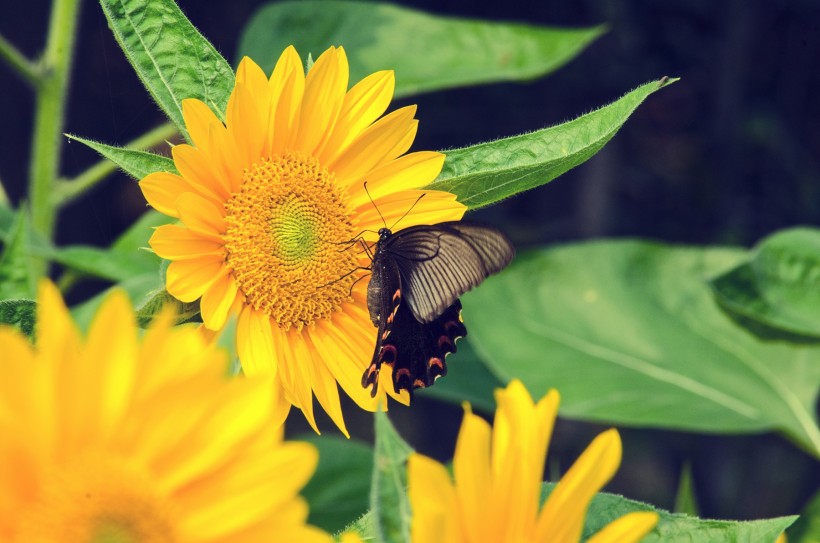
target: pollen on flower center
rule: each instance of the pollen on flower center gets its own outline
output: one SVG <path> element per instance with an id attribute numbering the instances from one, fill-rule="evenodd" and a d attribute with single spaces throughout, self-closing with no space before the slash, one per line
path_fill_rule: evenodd
<path id="1" fill-rule="evenodd" d="M 179 539 L 170 505 L 158 492 L 151 477 L 130 467 L 100 457 L 93 461 L 77 462 L 49 474 L 49 483 L 35 503 L 26 509 L 15 542 L 59 541 L 65 543 L 176 543 Z"/>
<path id="2" fill-rule="evenodd" d="M 357 266 L 356 253 L 339 244 L 351 239 L 355 232 L 343 194 L 333 183 L 333 177 L 315 158 L 291 154 L 261 160 L 245 172 L 240 189 L 225 205 L 227 211 L 225 245 L 228 252 L 227 261 L 248 304 L 268 315 L 284 330 L 294 326 L 299 329 L 320 319 L 328 318 L 349 296 L 354 277 L 350 275 L 343 277 Z"/>

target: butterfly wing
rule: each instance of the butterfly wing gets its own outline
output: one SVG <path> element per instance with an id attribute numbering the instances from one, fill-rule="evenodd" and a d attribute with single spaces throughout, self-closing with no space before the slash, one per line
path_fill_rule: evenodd
<path id="1" fill-rule="evenodd" d="M 370 364 L 362 376 L 362 385 L 365 389 L 372 384 L 371 396 L 375 396 L 378 384 L 378 376 L 382 361 L 380 357 L 384 341 L 389 337 L 393 329 L 397 312 L 402 302 L 401 281 L 399 272 L 395 262 L 383 252 L 377 250 L 371 265 L 371 276 L 367 291 L 367 302 L 371 320 L 378 329 L 377 339 L 374 354 Z"/>
<path id="2" fill-rule="evenodd" d="M 402 303 L 400 296 L 398 302 L 394 309 L 387 333 L 380 336 L 370 365 L 363 375 L 363 386 L 374 385 L 371 394 L 375 395 L 378 384 L 378 375 L 383 363 L 392 367 L 393 390 L 398 393 L 403 389 L 411 393 L 417 388 L 424 388 L 433 384 L 437 378 L 447 374 L 446 357 L 450 352 L 456 352 L 456 339 L 467 335 L 467 331 L 461 319 L 461 305 L 458 300 L 430 323 L 422 324 L 416 320 L 406 303 Z"/>
<path id="3" fill-rule="evenodd" d="M 505 235 L 495 228 L 461 221 L 456 221 L 423 226 L 415 226 L 399 231 L 386 240 L 382 249 L 395 262 L 399 272 L 405 302 L 419 323 L 429 323 L 435 320 L 457 301 L 459 297 L 482 282 L 488 276 L 499 271 L 509 264 L 515 253 L 513 245 Z"/>

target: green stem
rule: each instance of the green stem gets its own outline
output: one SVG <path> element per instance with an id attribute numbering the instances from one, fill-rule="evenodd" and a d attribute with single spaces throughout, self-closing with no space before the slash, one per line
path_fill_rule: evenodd
<path id="1" fill-rule="evenodd" d="M 13 46 L 13 45 L 0 34 L 0 59 L 5 60 L 7 64 L 17 71 L 19 75 L 31 85 L 36 87 L 39 81 L 39 74 L 35 65 Z"/>
<path id="2" fill-rule="evenodd" d="M 117 169 L 116 165 L 108 160 L 102 160 L 73 179 L 67 180 L 59 180 L 52 194 L 53 203 L 58 207 L 64 206 L 92 188 L 106 177 Z M 171 123 L 166 123 L 155 128 L 126 144 L 125 148 L 139 150 L 148 149 L 178 134 L 177 128 Z"/>
<path id="3" fill-rule="evenodd" d="M 59 167 L 60 139 L 64 122 L 66 95 L 68 85 L 79 10 L 80 0 L 53 0 L 51 17 L 45 50 L 41 59 L 42 77 L 37 87 L 36 106 L 30 172 L 29 196 L 31 204 L 33 229 L 52 240 L 56 211 L 51 199 L 51 195 Z M 45 274 L 46 264 L 39 260 L 35 268 L 35 277 Z"/>

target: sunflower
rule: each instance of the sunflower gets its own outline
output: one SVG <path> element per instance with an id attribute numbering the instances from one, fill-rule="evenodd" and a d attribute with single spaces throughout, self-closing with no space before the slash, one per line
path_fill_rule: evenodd
<path id="1" fill-rule="evenodd" d="M 318 452 L 308 443 L 283 443 L 281 431 L 270 428 L 274 416 L 273 397 L 265 380 L 226 380 L 227 355 L 206 343 L 194 327 L 173 328 L 171 314 L 162 314 L 140 340 L 132 309 L 123 293 L 112 294 L 99 310 L 86 338 L 79 335 L 55 287 L 46 283 L 40 289 L 36 329 L 36 349 L 15 330 L 0 327 L 4 377 L 0 382 L 0 540 L 21 543 L 172 542 L 284 541 L 329 542 L 329 535 L 305 524 L 308 506 L 297 494 L 315 470 Z"/>
<path id="2" fill-rule="evenodd" d="M 171 262 L 167 271 L 167 291 L 184 302 L 199 300 L 204 327 L 215 332 L 223 328 L 229 316 L 236 316 L 236 347 L 245 375 L 270 375 L 288 403 L 300 408 L 314 429 L 313 396 L 346 435 L 337 385 L 361 407 L 373 411 L 384 400 L 385 386 L 375 398 L 361 386 L 361 376 L 372 355 L 376 334 L 366 307 L 366 281 L 361 281 L 370 262 L 358 239 L 373 243 L 381 226 L 394 226 L 401 218 L 401 227 L 460 219 L 466 209 L 451 193 L 417 190 L 437 178 L 445 156 L 435 152 L 407 152 L 417 132 L 416 106 L 406 106 L 382 117 L 392 97 L 395 79 L 391 70 L 373 73 L 348 90 L 348 62 L 343 48 L 329 48 L 316 61 L 306 76 L 295 48 L 286 48 L 269 77 L 248 57 L 241 61 L 223 121 L 201 100 L 184 100 L 182 113 L 193 144 L 176 145 L 171 152 L 180 175 L 158 171 L 139 182 L 148 203 L 181 223 L 158 228 L 149 242 L 154 252 Z M 396 399 L 409 404 L 409 396 L 388 391 Z"/>
<path id="3" fill-rule="evenodd" d="M 453 465 L 455 484 L 444 466 L 420 454 L 411 455 L 408 466 L 409 496 L 413 514 L 411 528 L 413 543 L 453 542 L 472 543 L 491 541 L 502 543 L 578 543 L 581 537 L 586 511 L 591 499 L 615 473 L 621 459 L 621 445 L 618 433 L 613 429 L 599 435 L 559 482 L 539 512 L 539 502 L 545 458 L 558 407 L 559 397 L 554 389 L 535 405 L 520 381 L 513 380 L 506 389 L 496 391 L 497 409 L 493 429 L 481 418 L 473 414 L 467 406 L 457 443 Z M 589 539 L 589 543 L 630 543 L 638 541 L 657 524 L 657 513 L 637 512 L 621 517 Z"/>

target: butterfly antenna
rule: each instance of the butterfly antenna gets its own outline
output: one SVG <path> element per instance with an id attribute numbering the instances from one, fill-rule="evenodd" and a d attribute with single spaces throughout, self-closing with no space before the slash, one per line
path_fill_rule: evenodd
<path id="1" fill-rule="evenodd" d="M 422 193 L 415 201 L 413 205 L 390 227 L 391 232 L 398 224 L 398 223 L 406 217 L 418 203 L 426 194 L 427 193 Z"/>
<path id="2" fill-rule="evenodd" d="M 386 229 L 386 226 L 387 228 L 386 222 L 383 216 L 375 203 L 375 202 L 370 194 L 368 189 L 367 186 L 367 181 L 365 181 L 364 184 L 364 188 L 370 200 L 380 217 Z"/>

